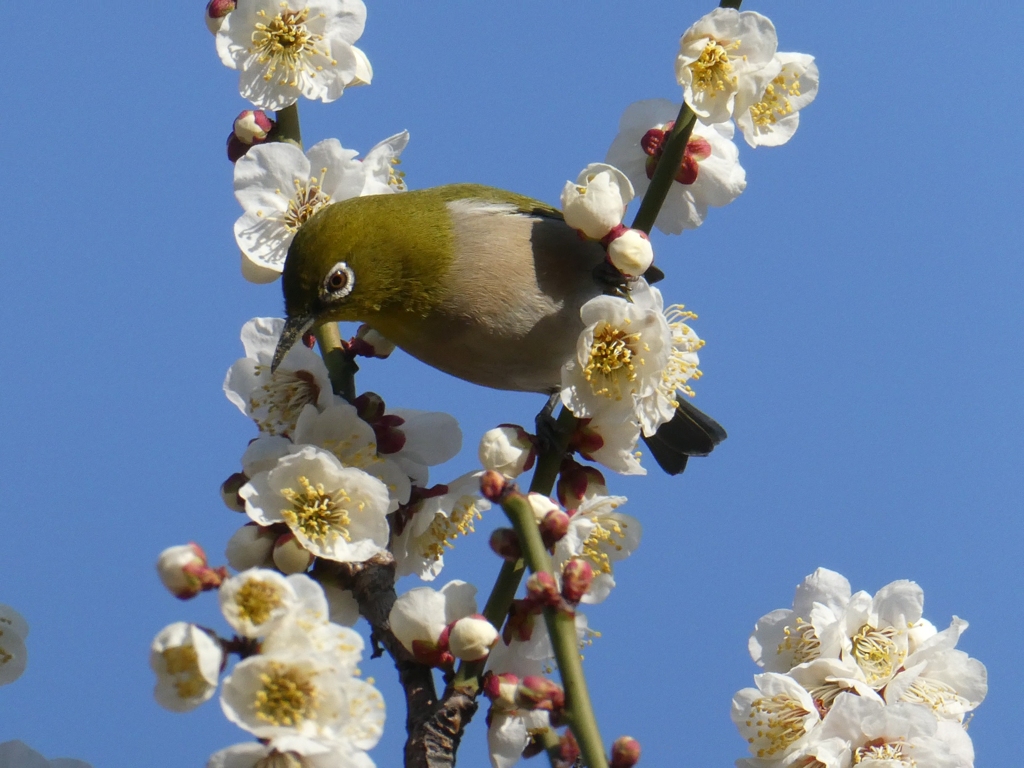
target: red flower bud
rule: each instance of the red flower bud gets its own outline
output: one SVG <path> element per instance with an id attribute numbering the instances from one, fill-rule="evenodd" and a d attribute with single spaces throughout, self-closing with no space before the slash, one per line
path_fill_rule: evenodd
<path id="1" fill-rule="evenodd" d="M 513 529 L 507 528 L 498 528 L 493 531 L 490 538 L 490 546 L 493 551 L 507 561 L 514 562 L 522 557 L 521 547 L 517 535 Z"/>
<path id="2" fill-rule="evenodd" d="M 562 687 L 553 681 L 542 676 L 527 676 L 520 683 L 516 691 L 516 701 L 519 706 L 528 709 L 551 711 L 558 711 L 565 707 L 565 696 Z"/>
<path id="3" fill-rule="evenodd" d="M 542 538 L 546 547 L 550 549 L 560 540 L 565 536 L 568 530 L 570 519 L 568 515 L 560 510 L 555 510 L 548 513 L 541 522 L 539 526 Z"/>
<path id="4" fill-rule="evenodd" d="M 594 575 L 593 568 L 589 562 L 585 560 L 574 558 L 567 563 L 563 570 L 563 579 L 562 596 L 569 602 L 574 604 L 579 602 L 589 589 L 593 581 Z"/>
<path id="5" fill-rule="evenodd" d="M 561 602 L 561 597 L 557 585 L 553 576 L 546 572 L 540 571 L 531 575 L 526 584 L 527 594 L 527 599 L 535 605 L 557 607 Z"/>
<path id="6" fill-rule="evenodd" d="M 639 743 L 634 739 L 627 736 L 623 736 L 616 740 L 612 746 L 610 768 L 631 768 L 639 761 L 641 754 L 641 748 Z"/>
<path id="7" fill-rule="evenodd" d="M 580 754 L 580 748 L 571 730 L 567 729 L 562 736 L 560 741 L 561 760 L 569 766 L 574 765 Z"/>
<path id="8" fill-rule="evenodd" d="M 492 502 L 499 503 L 508 489 L 510 485 L 505 476 L 500 473 L 493 470 L 487 470 L 481 477 L 481 492 L 484 497 Z"/>
<path id="9" fill-rule="evenodd" d="M 384 415 L 386 407 L 385 403 L 381 397 L 377 394 L 372 392 L 366 392 L 357 397 L 353 404 L 356 407 L 358 416 L 365 421 L 371 424 L 379 419 Z"/>

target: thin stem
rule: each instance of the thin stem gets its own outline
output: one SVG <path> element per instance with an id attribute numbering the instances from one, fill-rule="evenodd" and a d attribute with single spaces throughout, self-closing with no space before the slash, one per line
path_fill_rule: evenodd
<path id="1" fill-rule="evenodd" d="M 590 768 L 607 768 L 607 761 L 586 683 L 579 652 L 574 615 L 565 611 L 547 608 L 543 613 L 550 636 L 566 697 L 565 717 L 577 740 L 586 765 Z M 516 530 L 525 561 L 532 572 L 545 571 L 551 573 L 550 557 L 542 539 L 534 514 L 527 498 L 521 493 L 513 492 L 503 500 L 502 506 Z"/>
<path id="2" fill-rule="evenodd" d="M 540 453 L 530 487 L 530 491 L 550 496 L 571 437 L 578 421 L 569 409 L 563 407 L 556 421 L 556 443 Z"/>
<path id="3" fill-rule="evenodd" d="M 683 103 L 667 141 L 639 210 L 632 224 L 632 228 L 642 230 L 649 234 L 669 192 L 684 158 L 686 148 L 697 118 L 687 104 Z"/>
<path id="4" fill-rule="evenodd" d="M 353 358 L 343 350 L 339 326 L 335 323 L 330 322 L 316 327 L 315 335 L 328 371 L 334 392 L 350 403 L 354 401 L 356 396 L 354 375 L 359 369 Z"/>
<path id="5" fill-rule="evenodd" d="M 302 141 L 300 124 L 297 104 L 294 104 L 276 113 L 275 140 L 292 143 L 302 148 Z"/>

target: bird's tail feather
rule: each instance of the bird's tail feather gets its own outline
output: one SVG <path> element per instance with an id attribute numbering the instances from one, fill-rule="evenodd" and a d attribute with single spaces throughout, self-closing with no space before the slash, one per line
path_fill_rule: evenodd
<path id="1" fill-rule="evenodd" d="M 644 441 L 658 465 L 669 475 L 676 475 L 684 472 L 689 456 L 706 456 L 728 436 L 725 429 L 716 421 L 693 406 L 682 398 L 672 419 L 661 425 L 655 434 L 649 437 L 644 436 Z"/>

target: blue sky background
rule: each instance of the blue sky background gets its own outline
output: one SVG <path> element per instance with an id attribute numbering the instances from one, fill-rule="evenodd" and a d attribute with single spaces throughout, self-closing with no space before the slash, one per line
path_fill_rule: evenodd
<path id="1" fill-rule="evenodd" d="M 1022 611 L 1022 358 L 1021 147 L 1024 7 L 1003 3 L 790 3 L 744 3 L 774 19 L 783 49 L 815 54 L 822 88 L 793 141 L 779 149 L 740 150 L 750 186 L 734 205 L 712 211 L 701 230 L 655 241 L 666 298 L 700 312 L 697 330 L 707 341 L 696 403 L 728 427 L 730 440 L 677 478 L 610 479 L 646 528 L 641 550 L 617 570 L 619 588 L 589 618 L 602 633 L 585 662 L 606 741 L 628 732 L 642 742 L 646 765 L 729 765 L 746 751 L 728 716 L 731 696 L 756 672 L 744 649 L 756 618 L 790 602 L 795 584 L 821 564 L 872 592 L 898 577 L 916 579 L 926 590 L 925 616 L 945 627 L 954 613 L 972 622 L 960 646 L 988 665 L 991 693 L 970 726 L 980 765 L 1012 765 L 1019 759 Z M 153 701 L 146 653 L 153 634 L 172 620 L 191 620 L 223 628 L 212 595 L 183 605 L 161 590 L 152 563 L 162 548 L 195 538 L 217 559 L 242 517 L 224 510 L 217 492 L 256 430 L 220 393 L 224 372 L 241 353 L 238 330 L 249 317 L 280 313 L 279 287 L 244 283 L 230 228 L 238 214 L 223 142 L 241 108 L 235 73 L 220 66 L 202 19 L 203 3 L 75 3 L 18 14 L 1 0 L 11 26 L 4 43 L 0 156 L 0 416 L 4 437 L 0 455 L 0 601 L 15 605 L 30 622 L 28 671 L 0 693 L 0 741 L 21 738 L 48 756 L 76 756 L 100 766 L 200 767 L 212 751 L 247 738 L 221 716 L 215 700 L 187 716 L 164 712 Z M 623 109 L 635 99 L 679 96 L 672 69 L 678 37 L 711 3 L 591 2 L 444 3 L 368 0 L 369 22 L 361 44 L 375 66 L 375 82 L 331 105 L 301 104 L 307 144 L 332 136 L 361 151 L 404 127 L 413 135 L 402 165 L 413 188 L 458 181 L 486 182 L 556 203 L 563 181 L 605 154 Z M 542 398 L 475 389 L 398 354 L 387 362 L 368 362 L 357 382 L 398 406 L 447 410 L 462 420 L 467 450 L 433 477 L 440 482 L 474 466 L 478 435 L 501 421 L 530 422 Z M 487 591 L 499 564 L 486 549 L 486 532 L 502 522 L 497 511 L 452 556 L 441 580 L 466 577 Z M 374 756 L 380 766 L 398 766 L 404 715 L 390 663 L 365 663 L 390 700 L 390 724 Z M 482 712 L 464 745 L 463 765 L 484 765 Z"/>

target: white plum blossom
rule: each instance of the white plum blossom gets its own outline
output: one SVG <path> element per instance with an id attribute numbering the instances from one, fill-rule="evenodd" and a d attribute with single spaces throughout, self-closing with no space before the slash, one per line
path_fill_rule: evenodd
<path id="1" fill-rule="evenodd" d="M 354 87 L 368 85 L 372 83 L 373 73 L 373 68 L 367 56 L 363 50 L 355 46 L 351 46 L 356 58 L 356 70 L 352 79 L 347 83 L 346 87 Z"/>
<path id="2" fill-rule="evenodd" d="M 786 143 L 794 134 L 799 124 L 800 111 L 814 100 L 818 92 L 819 74 L 812 55 L 798 53 L 777 53 L 772 62 L 743 81 L 736 99 L 736 123 L 750 147 L 765 146 L 778 146 Z"/>
<path id="3" fill-rule="evenodd" d="M 390 612 L 389 621 L 392 632 L 407 650 L 419 658 L 428 658 L 440 650 L 439 641 L 446 627 L 458 620 L 476 614 L 476 586 L 454 579 L 438 591 L 428 587 L 418 587 L 398 596 Z"/>
<path id="4" fill-rule="evenodd" d="M 329 654 L 278 652 L 252 656 L 238 663 L 224 682 L 221 695 L 222 709 L 229 720 L 260 739 L 284 739 L 309 740 L 327 745 L 346 746 L 357 749 L 370 749 L 378 741 L 383 729 L 384 703 L 380 694 L 373 686 L 338 669 Z"/>
<path id="5" fill-rule="evenodd" d="M 484 469 L 499 472 L 508 478 L 513 479 L 532 467 L 536 454 L 536 446 L 531 437 L 521 426 L 506 424 L 487 431 L 481 439 L 478 450 L 478 457 Z"/>
<path id="6" fill-rule="evenodd" d="M 398 427 L 405 439 L 401 450 L 388 454 L 388 458 L 398 463 L 416 486 L 427 487 L 429 478 L 429 468 L 446 462 L 457 455 L 462 447 L 462 433 L 457 420 L 449 414 L 441 412 L 423 411 L 412 409 L 396 408 L 388 411 L 387 416 L 396 416 L 403 421 Z"/>
<path id="7" fill-rule="evenodd" d="M 50 761 L 18 739 L 0 743 L 0 768 L 93 768 L 90 764 L 80 760 L 71 758 L 55 758 Z"/>
<path id="8" fill-rule="evenodd" d="M 851 598 L 850 584 L 842 575 L 820 567 L 797 587 L 792 609 L 775 610 L 759 619 L 748 643 L 750 654 L 755 663 L 771 672 L 788 672 L 792 667 L 824 656 L 838 659 L 841 649 L 839 623 Z"/>
<path id="9" fill-rule="evenodd" d="M 452 542 L 461 536 L 466 536 L 475 531 L 475 524 L 492 505 L 480 495 L 480 478 L 483 472 L 470 472 L 449 483 L 444 494 L 427 498 L 411 508 L 398 533 L 394 536 L 391 547 L 396 561 L 397 576 L 415 574 L 425 581 L 432 581 L 443 569 L 445 551 L 454 547 Z"/>
<path id="10" fill-rule="evenodd" d="M 304 408 L 297 421 L 293 437 L 296 445 L 312 445 L 330 452 L 345 466 L 358 468 L 380 480 L 387 488 L 390 498 L 388 513 L 396 511 L 399 505 L 408 502 L 411 489 L 409 477 L 397 463 L 388 457 L 379 455 L 374 431 L 371 425 L 359 417 L 355 407 L 336 397 L 332 405 L 321 411 L 310 404 Z"/>
<path id="11" fill-rule="evenodd" d="M 267 768 L 279 766 L 290 768 L 374 768 L 374 763 L 363 751 L 350 749 L 340 746 L 326 746 L 309 740 L 279 739 L 266 744 L 251 742 L 234 745 L 214 753 L 209 759 L 206 768 Z"/>
<path id="12" fill-rule="evenodd" d="M 150 665 L 157 677 L 154 695 L 160 705 L 172 711 L 183 712 L 192 710 L 212 697 L 218 684 L 224 653 L 219 643 L 199 627 L 185 622 L 177 622 L 164 628 L 155 638 L 150 648 Z"/>
<path id="13" fill-rule="evenodd" d="M 574 447 L 587 460 L 594 461 L 614 471 L 624 475 L 646 475 L 646 470 L 640 463 L 637 448 L 641 432 L 640 423 L 634 418 L 622 418 L 610 412 L 597 417 L 579 420 L 576 433 Z"/>
<path id="14" fill-rule="evenodd" d="M 327 369 L 319 355 L 301 344 L 293 345 L 273 374 L 270 369 L 274 353 L 284 325 L 284 320 L 279 318 L 253 318 L 242 327 L 241 338 L 246 356 L 236 361 L 227 372 L 223 387 L 226 397 L 246 415 L 255 421 L 261 433 L 274 436 L 291 434 L 304 407 L 311 404 L 323 409 L 332 404 L 334 398 Z M 252 457 L 249 466 L 242 465 L 251 479 L 259 468 L 250 465 L 258 459 Z M 261 451 L 267 447 L 277 452 L 284 443 L 278 442 L 259 447 Z M 271 454 L 270 462 L 275 463 L 280 456 Z"/>
<path id="15" fill-rule="evenodd" d="M 975 709 L 987 695 L 987 671 L 982 663 L 955 648 L 961 634 L 968 626 L 967 622 L 955 617 L 948 629 L 934 635 L 910 653 L 904 662 L 903 667 L 885 687 L 884 695 L 887 702 L 904 701 L 918 703 L 931 707 L 938 717 L 962 722 L 966 713 Z"/>
<path id="16" fill-rule="evenodd" d="M 257 475 L 239 491 L 251 519 L 264 526 L 284 522 L 297 537 L 302 546 L 317 556 L 341 562 L 362 562 L 383 551 L 388 542 L 389 532 L 386 516 L 390 501 L 386 486 L 378 479 L 356 468 L 343 466 L 333 453 L 311 446 L 302 446 L 295 452 L 280 459 L 274 469 Z"/>
<path id="17" fill-rule="evenodd" d="M 217 51 L 224 65 L 240 72 L 239 91 L 243 97 L 264 109 L 280 110 L 295 103 L 300 96 L 328 103 L 337 99 L 362 68 L 354 44 L 363 33 L 367 10 L 361 0 L 240 0 L 237 7 L 223 19 L 216 36 Z"/>
<path id="18" fill-rule="evenodd" d="M 25 642 L 29 631 L 28 624 L 21 614 L 9 605 L 0 604 L 0 685 L 5 685 L 15 681 L 23 674 L 27 664 L 27 650 Z"/>
<path id="19" fill-rule="evenodd" d="M 492 768 L 510 768 L 518 762 L 532 735 L 541 733 L 550 727 L 549 712 L 542 710 L 525 710 L 516 705 L 514 695 L 504 695 L 492 702 L 488 718 L 488 749 Z M 495 674 L 511 674 L 519 678 L 541 674 L 545 671 L 542 661 L 525 656 L 523 643 L 514 642 L 509 645 L 499 642 L 490 653 L 487 663 L 487 669 Z"/>
<path id="20" fill-rule="evenodd" d="M 265 636 L 297 607 L 299 599 L 290 580 L 273 570 L 253 568 L 225 580 L 219 590 L 219 600 L 222 613 L 233 630 L 244 637 L 256 638 Z"/>
<path id="21" fill-rule="evenodd" d="M 561 203 L 566 223 L 592 239 L 600 240 L 622 222 L 626 207 L 634 196 L 633 186 L 626 174 L 609 164 L 596 163 L 587 166 L 579 175 L 576 182 L 567 181 L 561 195 Z"/>
<path id="22" fill-rule="evenodd" d="M 656 221 L 657 228 L 667 234 L 679 234 L 685 229 L 695 228 L 703 224 L 708 208 L 727 205 L 736 199 L 746 187 L 745 171 L 739 163 L 739 152 L 732 140 L 734 129 L 731 122 L 707 126 L 697 122 L 688 141 L 683 160 Z M 620 120 L 619 131 L 608 151 L 606 161 L 614 165 L 627 175 L 639 196 L 646 194 L 655 169 L 662 155 L 664 142 L 672 129 L 680 106 L 662 98 L 636 102 L 627 107 Z"/>
<path id="23" fill-rule="evenodd" d="M 749 745 L 750 752 L 759 759 L 780 759 L 804 744 L 812 730 L 822 721 L 814 701 L 806 690 L 788 676 L 776 673 L 764 673 L 754 676 L 756 688 L 743 689 L 734 696 L 732 707 L 732 719 Z"/>
<path id="24" fill-rule="evenodd" d="M 274 545 L 280 533 L 276 530 L 250 522 L 238 529 L 229 540 L 226 546 L 226 558 L 230 567 L 237 571 L 243 571 L 253 568 L 264 568 L 272 565 Z"/>
<path id="25" fill-rule="evenodd" d="M 584 501 L 571 517 L 567 534 L 555 545 L 555 570 L 559 574 L 571 559 L 583 559 L 592 566 L 594 574 L 593 582 L 581 602 L 588 604 L 600 603 L 606 598 L 615 584 L 613 573 L 613 563 L 629 557 L 639 545 L 643 527 L 638 520 L 616 510 L 626 502 L 625 496 L 599 496 Z"/>
<path id="26" fill-rule="evenodd" d="M 584 304 L 580 312 L 585 327 L 578 340 L 576 355 L 562 367 L 561 396 L 563 404 L 579 418 L 593 418 L 611 412 L 610 418 L 629 418 L 636 408 L 636 401 L 657 396 L 662 374 L 668 362 L 671 350 L 670 330 L 663 314 L 655 308 L 613 296 L 600 295 Z"/>
<path id="27" fill-rule="evenodd" d="M 718 8 L 705 15 L 684 32 L 680 41 L 680 51 L 676 60 L 676 79 L 683 88 L 684 99 L 701 121 L 708 124 L 725 122 L 732 117 L 737 94 L 746 79 L 771 62 L 777 50 L 777 35 L 770 20 L 758 13 L 727 8 Z"/>
<path id="28" fill-rule="evenodd" d="M 370 149 L 362 160 L 365 177 L 364 184 L 360 196 L 397 193 L 407 191 L 407 186 L 404 180 L 405 174 L 396 168 L 401 163 L 400 156 L 407 146 L 410 138 L 408 131 L 403 131 L 380 142 Z"/>
<path id="29" fill-rule="evenodd" d="M 858 592 L 852 596 L 840 623 L 840 634 L 843 645 L 842 658 L 850 660 L 862 670 L 867 683 L 878 690 L 886 685 L 903 665 L 908 655 L 908 628 L 922 618 L 924 591 L 913 581 L 899 580 L 884 586 L 873 598 L 867 592 Z"/>
<path id="30" fill-rule="evenodd" d="M 343 148 L 338 139 L 327 139 L 316 144 L 305 153 L 292 143 L 274 142 L 254 146 L 234 165 L 234 194 L 244 212 L 234 225 L 235 239 L 243 255 L 243 274 L 252 282 L 271 282 L 280 275 L 290 243 L 300 226 L 332 202 L 359 196 L 366 182 L 366 168 L 356 159 L 357 151 Z"/>

